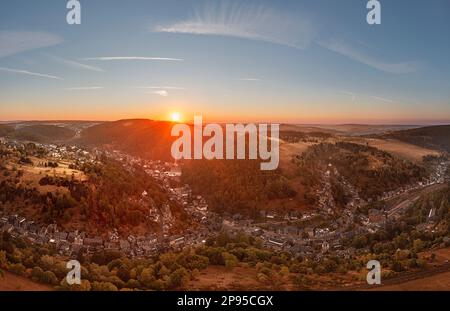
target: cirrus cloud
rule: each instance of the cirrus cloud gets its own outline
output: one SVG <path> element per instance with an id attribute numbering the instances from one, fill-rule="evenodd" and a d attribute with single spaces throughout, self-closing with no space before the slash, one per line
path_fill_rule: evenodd
<path id="1" fill-rule="evenodd" d="M 98 90 L 103 89 L 103 87 L 99 86 L 86 86 L 82 87 L 73 87 L 65 88 L 65 90 L 72 91 L 81 91 Z"/>
<path id="2" fill-rule="evenodd" d="M 131 60 L 136 60 L 163 61 L 183 61 L 183 59 L 178 58 L 158 57 L 150 57 L 130 56 L 108 56 L 106 57 L 100 57 L 84 58 L 81 60 L 90 61 L 94 60 L 99 61 L 112 61 Z"/>
<path id="3" fill-rule="evenodd" d="M 394 74 L 404 74 L 414 72 L 420 69 L 423 66 L 418 62 L 413 61 L 405 62 L 387 62 L 370 55 L 364 52 L 341 40 L 332 39 L 334 40 L 325 40 L 317 42 L 319 46 L 344 56 L 354 61 L 364 64 L 380 71 L 386 72 Z"/>
<path id="4" fill-rule="evenodd" d="M 202 35 L 214 35 L 240 38 L 266 42 L 288 46 L 300 49 L 308 47 L 312 39 L 314 32 L 312 25 L 308 19 L 261 6 L 249 5 L 242 5 L 235 3 L 224 2 L 214 3 L 209 2 L 203 9 L 197 10 L 193 16 L 184 20 L 167 24 L 153 26 L 149 29 L 154 32 L 159 32 Z"/>
<path id="5" fill-rule="evenodd" d="M 26 70 L 16 69 L 7 68 L 3 67 L 0 67 L 0 71 L 8 72 L 10 73 L 26 75 L 39 77 L 46 78 L 50 79 L 63 80 L 63 78 L 56 76 L 47 74 L 31 72 Z"/>
<path id="6" fill-rule="evenodd" d="M 9 56 L 17 54 L 26 51 L 56 45 L 62 42 L 62 38 L 56 35 L 44 32 L 36 32 L 14 31 L 0 31 L 0 58 Z"/>

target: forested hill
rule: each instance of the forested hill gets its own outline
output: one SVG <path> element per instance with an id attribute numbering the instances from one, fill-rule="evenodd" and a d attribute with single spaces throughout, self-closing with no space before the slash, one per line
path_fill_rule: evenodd
<path id="1" fill-rule="evenodd" d="M 413 144 L 432 149 L 437 149 L 443 151 L 450 152 L 450 125 L 442 125 L 440 126 L 432 126 L 419 128 L 400 131 L 390 133 L 382 136 L 385 138 L 391 138 L 396 139 Z"/>
<path id="2" fill-rule="evenodd" d="M 0 125 L 0 137 L 7 137 L 15 139 L 22 140 L 31 141 L 41 143 L 56 143 L 71 140 L 75 135 L 75 131 L 67 127 L 60 126 L 48 124 L 27 124 L 19 126 L 11 125 Z"/>
<path id="3" fill-rule="evenodd" d="M 122 120 L 111 122 L 107 122 L 90 127 L 84 130 L 81 134 L 80 143 L 91 146 L 107 146 L 124 151 L 124 152 L 141 156 L 159 159 L 168 159 L 170 155 L 171 146 L 173 139 L 171 136 L 171 129 L 173 124 L 169 122 L 148 120 L 144 119 L 134 119 L 130 120 Z"/>

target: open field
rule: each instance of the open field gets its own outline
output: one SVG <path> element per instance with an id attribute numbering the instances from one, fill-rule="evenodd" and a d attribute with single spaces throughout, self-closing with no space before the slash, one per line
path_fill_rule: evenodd
<path id="1" fill-rule="evenodd" d="M 5 166 L 11 170 L 17 169 L 18 171 L 22 171 L 21 182 L 27 185 L 27 186 L 36 187 L 40 192 L 45 193 L 54 191 L 58 190 L 62 192 L 68 191 L 66 188 L 48 185 L 44 186 L 38 184 L 40 180 L 47 175 L 52 176 L 64 178 L 73 178 L 79 181 L 86 181 L 87 177 L 84 173 L 78 170 L 72 169 L 69 168 L 69 163 L 64 161 L 57 161 L 58 167 L 55 168 L 45 167 L 44 164 L 47 160 L 40 159 L 36 158 L 31 158 L 34 165 L 9 163 Z"/>
<path id="2" fill-rule="evenodd" d="M 282 142 L 280 145 L 280 162 L 279 166 L 282 170 L 285 175 L 289 177 L 291 175 L 295 175 L 296 165 L 291 161 L 294 156 L 299 155 L 306 151 L 308 147 L 312 145 L 312 143 L 301 142 L 295 143 L 286 143 Z"/>
<path id="3" fill-rule="evenodd" d="M 418 254 L 420 258 L 427 261 L 429 266 L 427 269 L 415 272 L 409 272 L 403 273 L 392 279 L 386 280 L 386 284 L 372 289 L 366 285 L 365 288 L 369 290 L 382 291 L 450 291 L 450 267 L 449 263 L 450 257 L 450 248 L 445 248 L 425 251 Z M 430 258 L 433 253 L 435 257 L 431 263 Z"/>
<path id="4" fill-rule="evenodd" d="M 438 265 L 444 264 L 450 261 L 450 247 L 448 248 L 444 248 L 436 250 L 432 250 L 420 253 L 419 252 L 419 257 L 424 259 L 428 258 L 431 254 L 435 255 L 434 263 Z"/>
<path id="5" fill-rule="evenodd" d="M 299 274 L 292 273 L 284 276 L 276 272 L 272 278 L 267 278 L 264 280 L 258 280 L 258 275 L 261 275 L 256 268 L 244 266 L 240 266 L 232 268 L 228 268 L 223 266 L 209 266 L 204 270 L 200 271 L 199 275 L 186 286 L 186 289 L 191 291 L 200 290 L 206 290 L 210 291 L 219 290 L 254 290 L 258 291 L 269 290 L 281 291 L 312 290 L 333 290 L 337 285 L 342 287 L 351 286 L 357 279 L 357 273 L 352 272 L 345 274 L 335 273 L 331 273 L 327 275 L 304 275 L 304 280 L 296 285 L 294 280 Z"/>
<path id="6" fill-rule="evenodd" d="M 5 271 L 1 271 L 3 272 L 3 277 L 0 277 L 0 291 L 49 291 L 54 290 L 49 286 L 45 285 L 34 282 L 24 277 L 18 276 L 14 274 Z"/>
<path id="7" fill-rule="evenodd" d="M 440 155 L 440 152 L 435 150 L 425 148 L 396 140 L 390 139 L 383 139 L 363 138 L 360 137 L 356 138 L 349 138 L 344 140 L 359 144 L 368 145 L 392 154 L 401 158 L 416 162 L 420 162 L 424 156 L 428 155 L 432 155 L 436 156 Z"/>
<path id="8" fill-rule="evenodd" d="M 239 267 L 229 269 L 222 266 L 210 266 L 206 269 L 201 271 L 196 279 L 190 282 L 187 288 L 190 290 L 227 290 L 243 288 L 250 288 L 255 290 L 260 289 L 263 287 L 256 279 L 257 273 L 255 269 Z"/>
<path id="9" fill-rule="evenodd" d="M 362 135 L 379 134 L 393 131 L 397 131 L 411 129 L 419 127 L 414 125 L 377 125 L 355 124 L 340 124 L 335 125 L 317 124 L 306 125 L 298 124 L 281 124 L 281 130 L 286 131 L 295 131 L 307 133 L 312 132 L 322 132 L 331 134 L 342 135 L 348 135 L 355 136 Z"/>
<path id="10" fill-rule="evenodd" d="M 69 168 L 70 163 L 63 161 L 53 161 L 58 163 L 58 167 L 54 168 L 47 167 L 40 165 L 43 159 L 32 158 L 34 166 L 27 165 L 23 167 L 24 171 L 36 175 L 41 175 L 45 176 L 46 175 L 60 177 L 70 177 L 73 175 L 75 179 L 79 181 L 83 181 L 87 180 L 87 176 L 83 172 L 73 169 Z"/>
<path id="11" fill-rule="evenodd" d="M 414 280 L 399 284 L 388 285 L 377 288 L 378 291 L 450 291 L 450 272 L 446 272 L 431 276 L 415 280 Z"/>

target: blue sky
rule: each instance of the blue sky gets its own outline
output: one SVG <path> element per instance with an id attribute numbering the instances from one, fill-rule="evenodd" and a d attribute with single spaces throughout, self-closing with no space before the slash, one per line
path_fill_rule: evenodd
<path id="1" fill-rule="evenodd" d="M 231 121 L 315 123 L 442 123 L 450 121 L 450 35 L 450 2 L 446 0 L 417 1 L 413 0 L 382 1 L 382 24 L 374 26 L 366 23 L 366 0 L 264 1 L 215 1 L 81 0 L 82 25 L 67 25 L 66 20 L 66 0 L 2 0 L 0 4 L 0 120 L 35 119 L 102 119 L 141 118 L 166 119 L 171 113 L 178 110 L 186 120 L 200 114 L 209 121 Z"/>

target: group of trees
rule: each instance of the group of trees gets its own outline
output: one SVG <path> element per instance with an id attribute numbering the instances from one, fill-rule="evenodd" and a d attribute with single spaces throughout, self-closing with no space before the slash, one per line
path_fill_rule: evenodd
<path id="1" fill-rule="evenodd" d="M 183 182 L 190 184 L 194 193 L 199 193 L 205 196 L 212 210 L 219 213 L 238 213 L 256 217 L 258 215 L 261 205 L 272 199 L 276 199 L 293 197 L 297 194 L 289 185 L 287 179 L 281 175 L 279 171 L 260 171 L 260 162 L 256 160 L 197 160 L 195 161 L 187 161 L 183 168 Z"/>
<path id="2" fill-rule="evenodd" d="M 45 167 L 56 168 L 59 166 L 57 162 L 56 162 L 49 161 L 44 164 Z"/>
<path id="3" fill-rule="evenodd" d="M 205 245 L 186 249 L 176 252 L 170 251 L 152 258 L 128 258 L 116 251 L 102 251 L 89 256 L 80 254 L 77 259 L 82 265 L 82 284 L 70 286 L 64 281 L 67 271 L 65 264 L 66 260 L 58 255 L 53 247 L 32 245 L 20 238 L 13 238 L 7 233 L 0 234 L 0 268 L 31 278 L 35 281 L 52 285 L 61 290 L 169 290 L 186 288 L 191 280 L 196 279 L 201 271 L 212 265 L 225 267 L 229 269 L 239 266 L 255 269 L 257 282 L 266 288 L 280 288 L 289 282 L 303 289 L 314 288 L 323 282 L 323 275 L 334 274 L 333 281 L 339 280 L 339 275 L 348 276 L 347 271 L 366 273 L 365 266 L 370 259 L 378 259 L 382 264 L 383 270 L 393 274 L 409 269 L 419 269 L 426 266 L 427 261 L 419 258 L 418 253 L 442 241 L 442 235 L 420 233 L 409 229 L 408 225 L 403 222 L 398 225 L 389 226 L 385 229 L 373 234 L 361 235 L 343 242 L 348 247 L 367 248 L 369 252 L 364 255 L 338 256 L 332 254 L 324 256 L 320 261 L 304 259 L 282 251 L 275 251 L 263 248 L 261 239 L 243 234 L 230 235 L 225 232 L 207 240 Z"/>
<path id="4" fill-rule="evenodd" d="M 418 258 L 417 253 L 427 249 L 442 246 L 450 246 L 450 242 L 444 242 L 444 237 L 450 237 L 450 186 L 443 189 L 424 195 L 406 211 L 404 216 L 397 223 L 388 223 L 385 228 L 371 234 L 361 235 L 355 237 L 344 241 L 347 247 L 366 248 L 386 265 L 396 272 L 400 272 L 409 268 L 419 268 L 424 266 L 426 263 Z M 417 230 L 417 225 L 428 222 L 429 211 L 433 208 L 436 209 L 436 215 L 434 221 L 438 230 L 430 231 L 423 231 Z"/>
<path id="5" fill-rule="evenodd" d="M 289 253 L 273 251 L 261 248 L 261 241 L 243 234 L 231 236 L 222 231 L 217 238 L 207 240 L 206 245 L 177 252 L 168 252 L 153 258 L 135 258 L 131 259 L 123 256 L 119 252 L 105 251 L 90 256 L 81 256 L 77 258 L 81 263 L 82 268 L 81 272 L 82 284 L 69 286 L 65 280 L 68 271 L 65 266 L 66 260 L 56 254 L 55 249 L 49 246 L 34 246 L 19 238 L 13 238 L 7 233 L 2 234 L 0 240 L 0 267 L 9 271 L 32 279 L 37 282 L 48 284 L 62 290 L 93 290 L 97 291 L 106 290 L 161 290 L 182 289 L 186 287 L 190 281 L 198 277 L 200 271 L 211 265 L 223 266 L 229 269 L 242 265 L 256 269 L 257 273 L 257 280 L 263 285 L 273 288 L 283 285 L 298 274 L 321 274 L 333 272 L 345 273 L 346 269 L 356 269 L 362 267 L 362 263 L 355 259 L 350 260 L 334 257 L 328 258 L 322 262 L 308 261 L 292 257 Z"/>
<path id="6" fill-rule="evenodd" d="M 145 218 L 149 213 L 149 208 L 159 208 L 164 204 L 169 202 L 168 194 L 157 181 L 144 172 L 140 167 L 132 167 L 125 169 L 119 162 L 106 158 L 102 158 L 102 162 L 95 164 L 85 164 L 80 168 L 88 177 L 89 182 L 85 183 L 84 186 L 79 184 L 70 188 L 72 196 L 80 201 L 86 215 L 98 224 L 109 227 L 119 227 L 125 225 L 136 226 L 147 222 Z M 170 209 L 180 211 L 180 208 L 171 202 Z M 141 194 L 145 191 L 147 192 L 147 198 L 142 198 Z M 142 205 L 144 199 L 149 201 Z"/>
<path id="7" fill-rule="evenodd" d="M 79 167 L 88 177 L 86 181 L 81 181 L 70 177 L 44 176 L 39 181 L 40 186 L 52 185 L 58 187 L 57 190 L 45 193 L 32 186 L 28 186 L 9 174 L 6 178 L 0 181 L 0 203 L 8 203 L 12 206 L 19 206 L 24 203 L 28 206 L 39 211 L 39 217 L 44 221 L 50 223 L 55 222 L 63 224 L 71 221 L 72 215 L 79 215 L 91 226 L 106 228 L 126 226 L 133 227 L 148 223 L 146 217 L 149 213 L 149 208 L 158 208 L 169 201 L 168 195 L 158 182 L 148 175 L 141 169 L 137 167 L 126 169 L 119 162 L 103 157 L 101 162 L 93 164 L 85 164 Z M 170 203 L 173 210 L 177 212 L 182 212 L 181 208 L 174 203 Z M 142 201 L 142 194 L 144 190 L 148 193 L 145 204 Z M 3 168 L 5 172 L 10 172 L 7 168 Z"/>
<path id="8" fill-rule="evenodd" d="M 363 199 L 375 199 L 387 191 L 394 190 L 401 186 L 422 180 L 426 174 L 425 169 L 411 162 L 400 159 L 376 148 L 347 142 L 338 142 L 334 144 L 330 143 L 323 143 L 311 146 L 301 155 L 297 157 L 297 162 L 299 166 L 299 174 L 303 177 L 303 181 L 307 188 L 312 188 L 318 185 L 320 181 L 320 172 L 326 170 L 327 165 L 331 163 L 346 180 L 356 187 Z"/>
<path id="9" fill-rule="evenodd" d="M 281 131 L 280 132 L 280 139 L 281 139 L 286 142 L 290 143 L 307 142 L 315 142 L 332 137 L 333 135 L 323 132 L 313 132 L 305 133 L 307 132 L 293 131 L 283 130 Z"/>

